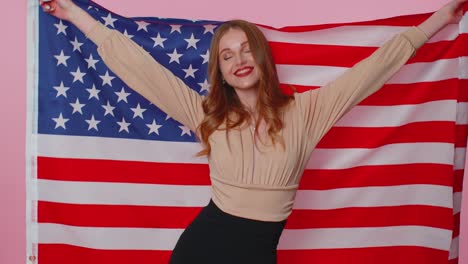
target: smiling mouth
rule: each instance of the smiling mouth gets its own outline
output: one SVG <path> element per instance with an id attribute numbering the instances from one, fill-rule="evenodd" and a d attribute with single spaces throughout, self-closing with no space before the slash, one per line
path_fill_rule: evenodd
<path id="1" fill-rule="evenodd" d="M 234 74 L 235 75 L 238 77 L 243 77 L 248 75 L 253 71 L 254 67 L 248 66 L 249 67 L 244 67 L 235 71 Z"/>

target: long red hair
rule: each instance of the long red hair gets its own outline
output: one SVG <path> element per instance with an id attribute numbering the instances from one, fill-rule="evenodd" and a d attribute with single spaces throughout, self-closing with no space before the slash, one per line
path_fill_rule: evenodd
<path id="1" fill-rule="evenodd" d="M 203 108 L 205 115 L 204 119 L 198 128 L 200 138 L 201 142 L 205 148 L 197 154 L 200 156 L 205 155 L 209 156 L 211 151 L 211 147 L 208 140 L 210 135 L 216 130 L 226 121 L 226 134 L 229 135 L 229 130 L 243 124 L 245 122 L 251 122 L 251 114 L 245 109 L 235 91 L 230 85 L 224 82 L 222 76 L 219 66 L 219 45 L 221 37 L 230 29 L 239 29 L 245 32 L 251 51 L 256 62 L 260 69 L 260 77 L 258 85 L 258 96 L 257 107 L 258 117 L 255 126 L 256 135 L 257 133 L 260 120 L 264 119 L 268 127 L 267 132 L 273 143 L 279 142 L 285 148 L 283 139 L 278 135 L 283 126 L 283 121 L 280 116 L 284 108 L 294 98 L 283 93 L 281 90 L 276 69 L 268 42 L 262 32 L 252 23 L 242 20 L 232 20 L 224 23 L 217 28 L 211 42 L 208 69 L 209 81 L 211 85 L 210 91 L 207 97 L 203 102 Z"/>

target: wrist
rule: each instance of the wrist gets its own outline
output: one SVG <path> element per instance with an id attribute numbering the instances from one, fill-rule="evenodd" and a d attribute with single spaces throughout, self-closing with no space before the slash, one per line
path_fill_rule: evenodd
<path id="1" fill-rule="evenodd" d="M 447 9 L 446 7 L 435 12 L 434 15 L 435 16 L 437 20 L 439 20 L 441 24 L 446 25 L 450 23 L 450 22 L 453 17 L 452 13 L 450 13 Z"/>
<path id="2" fill-rule="evenodd" d="M 448 13 L 444 11 L 442 9 L 436 12 L 430 17 L 418 26 L 426 35 L 429 39 L 430 38 L 435 34 L 449 22 Z"/>
<path id="3" fill-rule="evenodd" d="M 76 24 L 77 21 L 79 21 L 80 14 L 84 11 L 82 9 L 75 5 L 71 5 L 70 9 L 69 10 L 68 19 L 70 23 Z"/>

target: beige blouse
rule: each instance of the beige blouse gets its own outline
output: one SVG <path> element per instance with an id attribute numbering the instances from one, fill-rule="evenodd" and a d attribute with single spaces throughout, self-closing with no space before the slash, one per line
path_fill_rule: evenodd
<path id="1" fill-rule="evenodd" d="M 294 95 L 295 99 L 287 108 L 283 115 L 284 127 L 281 133 L 285 141 L 285 150 L 277 143 L 274 147 L 271 142 L 254 144 L 253 132 L 250 126 L 246 125 L 233 130 L 229 133 L 230 147 L 227 142 L 225 131 L 215 131 L 209 139 L 212 148 L 209 163 L 212 186 L 212 198 L 215 204 L 226 213 L 246 218 L 267 221 L 282 221 L 290 215 L 301 176 L 312 152 L 319 141 L 336 122 L 341 117 L 355 105 L 377 90 L 412 57 L 416 50 L 427 41 L 426 34 L 416 27 L 412 27 L 404 32 L 392 38 L 370 56 L 357 64 L 334 81 L 321 88 Z M 98 46 L 98 52 L 108 67 L 130 87 L 156 105 L 176 120 L 195 131 L 205 116 L 201 105 L 204 98 L 189 88 L 179 79 L 153 59 L 146 51 L 118 31 L 109 29 L 98 22 L 86 35 Z"/>

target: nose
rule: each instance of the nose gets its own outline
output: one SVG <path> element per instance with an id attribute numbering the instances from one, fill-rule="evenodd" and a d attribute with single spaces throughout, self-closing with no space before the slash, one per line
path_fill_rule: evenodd
<path id="1" fill-rule="evenodd" d="M 245 54 L 242 53 L 242 52 L 235 54 L 235 61 L 236 65 L 240 66 L 245 64 L 247 60 Z"/>

